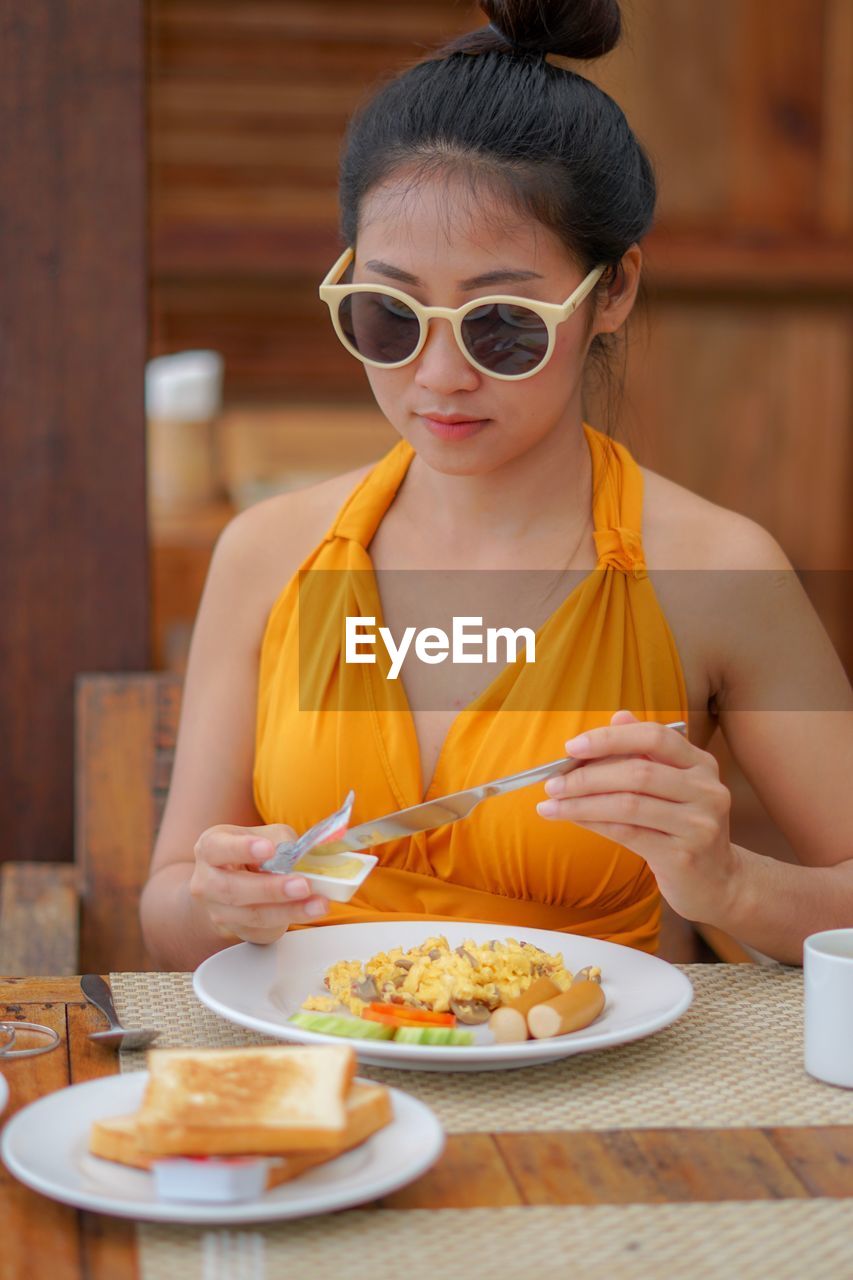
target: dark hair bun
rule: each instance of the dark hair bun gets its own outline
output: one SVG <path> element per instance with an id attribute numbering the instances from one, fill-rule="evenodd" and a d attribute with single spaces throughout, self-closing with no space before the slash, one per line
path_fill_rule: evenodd
<path id="1" fill-rule="evenodd" d="M 618 0 L 481 0 L 480 6 L 494 26 L 519 50 L 532 53 L 548 52 L 575 59 L 594 59 L 604 55 L 617 45 L 621 32 L 621 20 Z"/>

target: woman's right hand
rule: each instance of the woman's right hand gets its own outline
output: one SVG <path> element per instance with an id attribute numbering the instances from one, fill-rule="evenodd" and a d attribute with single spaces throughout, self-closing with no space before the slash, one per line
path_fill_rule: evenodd
<path id="1" fill-rule="evenodd" d="M 279 843 L 295 841 L 297 834 L 283 823 L 249 828 L 223 824 L 211 827 L 202 833 L 194 847 L 195 865 L 189 884 L 190 895 L 203 907 L 216 931 L 223 936 L 235 936 L 244 941 L 263 944 L 275 941 L 293 924 L 314 922 L 328 911 L 326 898 L 312 895 L 308 882 L 303 876 L 261 872 L 260 867 L 273 853 Z"/>

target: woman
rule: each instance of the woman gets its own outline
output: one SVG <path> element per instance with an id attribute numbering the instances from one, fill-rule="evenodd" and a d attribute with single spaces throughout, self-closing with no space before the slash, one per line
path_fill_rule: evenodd
<path id="1" fill-rule="evenodd" d="M 193 636 L 172 785 L 141 907 L 147 945 L 160 964 L 185 970 L 236 939 L 269 943 L 291 925 L 411 917 L 471 919 L 575 931 L 655 950 L 662 895 L 685 917 L 714 924 L 781 960 L 799 963 L 804 935 L 853 920 L 853 850 L 846 770 L 851 744 L 850 692 L 842 668 L 779 547 L 764 530 L 639 467 L 624 448 L 582 421 L 581 388 L 630 316 L 641 275 L 641 241 L 653 218 L 655 188 L 648 161 L 614 101 L 559 60 L 597 57 L 615 46 L 621 25 L 615 0 L 489 0 L 481 5 L 491 21 L 389 83 L 352 121 L 342 164 L 342 227 L 348 248 L 321 288 L 340 339 L 364 364 L 375 399 L 402 439 L 376 466 L 258 504 L 234 519 L 217 545 Z M 568 776 L 488 802 L 466 821 L 381 846 L 381 863 L 351 905 L 329 906 L 299 877 L 256 874 L 275 846 L 336 808 L 350 786 L 356 791 L 355 822 L 554 758 L 565 750 L 589 762 Z M 480 614 L 453 596 L 461 569 L 472 583 L 516 582 L 491 593 L 485 612 L 524 618 L 539 645 L 535 660 L 497 662 L 493 679 L 465 662 L 406 661 L 396 681 L 383 663 L 358 663 L 344 648 L 342 616 L 384 621 L 391 637 L 433 607 L 442 617 Z M 782 864 L 730 842 L 728 793 L 705 746 L 717 724 L 802 864 Z M 689 720 L 688 740 L 664 725 Z"/>

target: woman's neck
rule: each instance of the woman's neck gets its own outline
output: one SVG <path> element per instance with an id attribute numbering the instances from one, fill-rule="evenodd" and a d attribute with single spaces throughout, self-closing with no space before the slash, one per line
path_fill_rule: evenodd
<path id="1" fill-rule="evenodd" d="M 393 503 L 396 518 L 419 533 L 437 554 L 469 547 L 473 553 L 482 548 L 513 548 L 531 564 L 543 557 L 552 560 L 549 548 L 554 548 L 560 558 L 583 540 L 584 533 L 592 529 L 592 469 L 589 449 L 580 419 L 574 427 L 560 426 L 525 452 L 489 472 L 472 475 L 451 475 L 437 471 L 416 455 Z"/>

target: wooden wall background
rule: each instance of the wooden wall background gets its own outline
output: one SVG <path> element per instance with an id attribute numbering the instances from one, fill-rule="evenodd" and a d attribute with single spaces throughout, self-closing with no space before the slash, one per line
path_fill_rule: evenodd
<path id="1" fill-rule="evenodd" d="M 673 0 L 626 0 L 624 41 L 606 60 L 581 67 L 618 100 L 653 157 L 661 188 L 657 224 L 646 243 L 650 300 L 647 318 L 633 329 L 618 431 L 645 463 L 722 505 L 744 512 L 772 531 L 798 568 L 817 571 L 808 580 L 837 646 L 851 662 L 850 577 L 853 543 L 849 496 L 853 480 L 853 243 L 853 3 L 849 0 L 716 0 L 712 5 Z M 336 166 L 346 117 L 379 80 L 451 36 L 485 20 L 476 5 L 445 0 L 246 0 L 149 0 L 149 103 L 153 352 L 211 345 L 225 354 L 227 399 L 232 406 L 288 406 L 279 419 L 301 469 L 310 469 L 311 446 L 295 424 L 318 405 L 367 406 L 371 401 L 363 371 L 338 345 L 316 287 L 337 252 Z M 746 819 L 761 828 L 763 848 L 781 847 L 733 772 L 733 787 L 743 790 Z M 366 454 L 387 446 L 363 413 Z M 333 471 L 356 464 L 358 448 L 349 438 Z M 276 413 L 260 412 L 256 431 L 270 434 Z M 330 452 L 336 436 L 331 425 L 316 450 Z M 236 412 L 236 425 L 250 433 L 252 414 Z"/>
<path id="2" fill-rule="evenodd" d="M 853 168 L 853 5 L 850 0 L 717 0 L 712 6 L 675 0 L 627 0 L 625 41 L 611 56 L 588 69 L 621 104 L 654 159 L 660 182 L 659 216 L 647 248 L 652 303 L 647 325 L 635 331 L 622 414 L 627 437 L 644 461 L 716 501 L 746 512 L 772 529 L 798 566 L 824 570 L 850 567 L 853 544 L 847 499 L 853 474 L 851 443 L 851 337 Z M 153 351 L 212 345 L 225 354 L 230 402 L 366 401 L 370 396 L 361 368 L 339 347 L 315 290 L 337 250 L 336 164 L 346 116 L 380 78 L 483 17 L 476 5 L 448 0 L 245 0 L 149 0 L 149 95 Z"/>
<path id="3" fill-rule="evenodd" d="M 75 677 L 82 671 L 138 670 L 149 665 L 149 609 L 142 382 L 146 353 L 143 0 L 0 0 L 0 608 L 0 859 L 70 859 L 73 846 L 73 721 Z"/>

